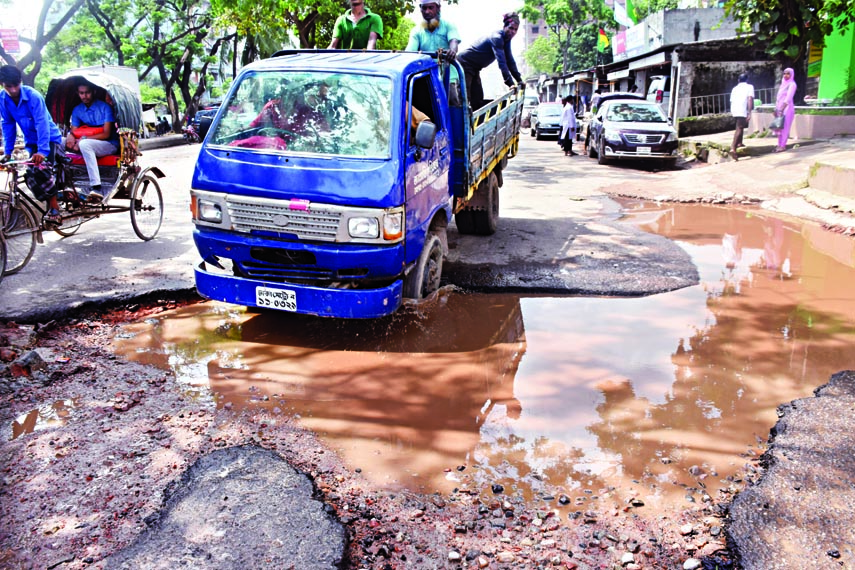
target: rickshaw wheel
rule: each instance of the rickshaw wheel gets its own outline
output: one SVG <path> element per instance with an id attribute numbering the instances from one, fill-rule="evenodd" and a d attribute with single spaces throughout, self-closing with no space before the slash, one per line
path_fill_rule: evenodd
<path id="1" fill-rule="evenodd" d="M 0 282 L 2 282 L 3 275 L 5 274 L 6 262 L 6 248 L 5 241 L 0 233 Z"/>
<path id="2" fill-rule="evenodd" d="M 132 226 L 137 236 L 144 241 L 149 241 L 156 236 L 162 224 L 163 210 L 163 202 L 161 190 L 155 177 L 150 174 L 146 174 L 135 181 L 132 192 L 130 212 Z"/>
<path id="3" fill-rule="evenodd" d="M 22 205 L 11 207 L 8 193 L 0 193 L 0 225 L 6 245 L 6 262 L 5 275 L 12 275 L 21 270 L 31 259 L 35 249 L 39 225 L 30 209 Z"/>
<path id="4" fill-rule="evenodd" d="M 83 221 L 81 218 L 73 218 L 71 221 L 64 222 L 62 226 L 53 228 L 53 232 L 54 231 L 61 236 L 66 237 L 74 235 L 79 229 Z"/>

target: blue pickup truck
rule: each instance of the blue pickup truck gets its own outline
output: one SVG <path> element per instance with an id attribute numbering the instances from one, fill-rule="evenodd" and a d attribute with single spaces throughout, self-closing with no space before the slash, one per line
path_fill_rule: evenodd
<path id="1" fill-rule="evenodd" d="M 284 51 L 243 69 L 221 106 L 200 151 L 192 180 L 192 207 L 195 243 L 202 260 L 195 272 L 197 290 L 206 298 L 247 306 L 341 318 L 376 318 L 397 311 L 404 298 L 422 299 L 438 289 L 447 246 L 446 231 L 452 216 L 460 233 L 488 235 L 496 231 L 502 171 L 518 147 L 524 92 L 520 87 L 473 113 L 468 107 L 465 92 L 449 99 L 448 92 L 464 91 L 463 85 L 449 84 L 448 64 L 437 54 L 368 51 Z"/>

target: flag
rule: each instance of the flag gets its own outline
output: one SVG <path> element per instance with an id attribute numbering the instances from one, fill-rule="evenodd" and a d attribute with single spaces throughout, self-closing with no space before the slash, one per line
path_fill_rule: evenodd
<path id="1" fill-rule="evenodd" d="M 626 12 L 627 16 L 634 24 L 638 24 L 638 19 L 634 5 L 633 0 L 626 0 L 625 7 Z"/>
<path id="2" fill-rule="evenodd" d="M 625 3 L 624 5 L 615 0 L 614 5 L 614 17 L 616 22 L 621 25 L 628 27 L 632 27 L 634 23 L 628 16 Z"/>
<path id="3" fill-rule="evenodd" d="M 609 41 L 605 31 L 600 27 L 598 36 L 597 47 L 597 51 L 602 53 L 610 46 Z"/>

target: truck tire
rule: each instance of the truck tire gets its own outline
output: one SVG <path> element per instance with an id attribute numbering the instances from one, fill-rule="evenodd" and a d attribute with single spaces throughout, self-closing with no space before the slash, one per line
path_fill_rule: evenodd
<path id="1" fill-rule="evenodd" d="M 403 297 L 413 299 L 424 299 L 439 289 L 443 262 L 443 249 L 441 239 L 434 233 L 427 233 L 424 246 L 415 267 L 405 276 L 403 288 Z"/>
<path id="2" fill-rule="evenodd" d="M 475 235 L 490 235 L 494 234 L 497 228 L 499 213 L 499 189 L 498 180 L 494 172 L 491 172 L 489 176 L 478 186 L 477 192 L 484 194 L 484 209 L 472 210 Z"/>

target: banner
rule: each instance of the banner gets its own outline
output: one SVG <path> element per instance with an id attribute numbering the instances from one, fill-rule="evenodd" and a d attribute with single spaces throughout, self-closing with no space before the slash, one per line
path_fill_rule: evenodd
<path id="1" fill-rule="evenodd" d="M 16 29 L 0 29 L 0 43 L 2 43 L 3 49 L 9 54 L 15 54 L 20 53 L 20 46 L 18 37 L 18 33 Z"/>
<path id="2" fill-rule="evenodd" d="M 614 17 L 616 22 L 626 27 L 630 27 L 634 25 L 634 22 L 628 17 L 625 5 L 615 1 L 614 6 Z"/>
<path id="3" fill-rule="evenodd" d="M 632 24 L 638 24 L 638 19 L 634 5 L 632 0 L 626 0 L 625 7 L 626 14 L 629 19 L 634 23 Z"/>

